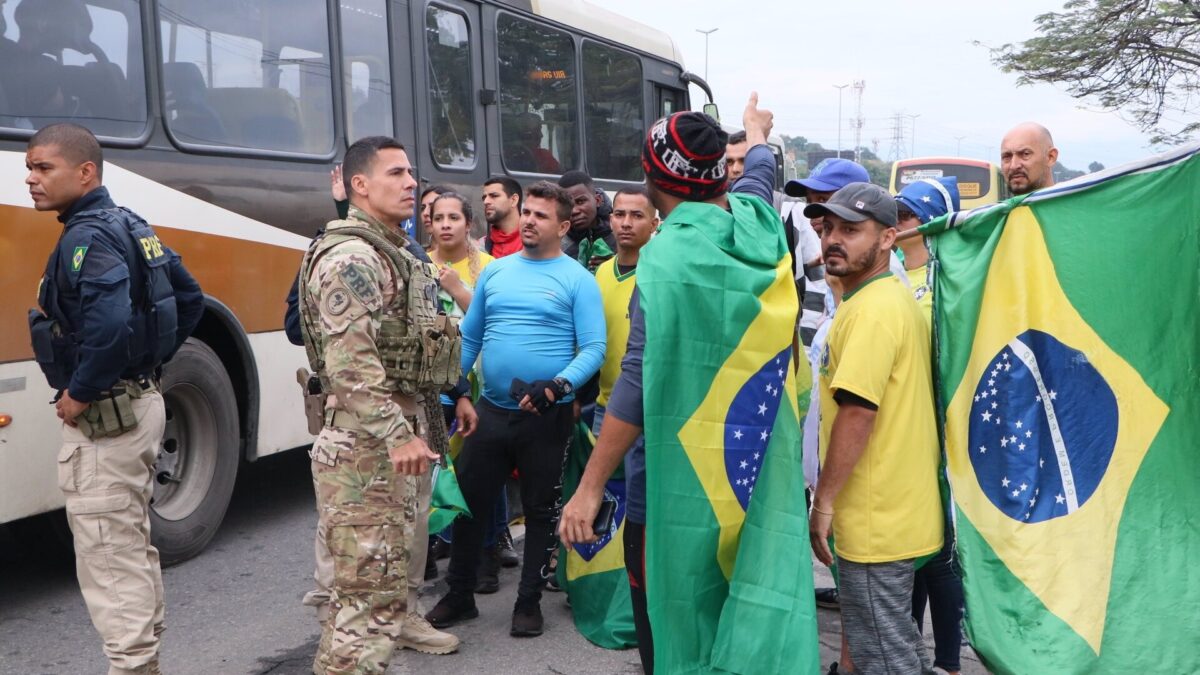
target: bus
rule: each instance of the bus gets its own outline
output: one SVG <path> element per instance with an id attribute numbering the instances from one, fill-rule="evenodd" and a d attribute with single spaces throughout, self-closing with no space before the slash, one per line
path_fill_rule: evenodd
<path id="1" fill-rule="evenodd" d="M 0 191 L 0 462 L 0 524 L 52 511 L 64 505 L 58 481 L 61 437 L 48 386 L 33 357 L 26 321 L 44 265 L 61 229 L 53 214 L 35 212 L 24 184 L 24 144 L 36 128 L 66 120 L 91 128 L 105 148 L 104 179 L 116 202 L 141 214 L 182 257 L 207 294 L 201 324 L 161 376 L 169 421 L 155 468 L 152 528 L 164 562 L 178 562 L 201 552 L 225 516 L 239 465 L 309 443 L 295 372 L 307 364 L 303 349 L 289 344 L 282 330 L 285 300 L 303 252 L 317 229 L 336 216 L 330 193 L 330 172 L 354 139 L 380 133 L 403 141 L 423 184 L 445 184 L 476 200 L 485 178 L 504 173 L 526 183 L 583 168 L 608 190 L 643 181 L 639 152 L 647 129 L 659 116 L 690 108 L 689 84 L 713 96 L 704 81 L 684 70 L 679 49 L 665 33 L 578 0 L 20 0 L 6 0 L 0 18 Z"/>
<path id="2" fill-rule="evenodd" d="M 910 183 L 927 178 L 939 178 L 945 176 L 957 177 L 962 211 L 1001 201 L 1011 196 L 997 166 L 991 162 L 953 157 L 926 157 L 901 160 L 893 163 L 889 188 L 895 195 Z"/>

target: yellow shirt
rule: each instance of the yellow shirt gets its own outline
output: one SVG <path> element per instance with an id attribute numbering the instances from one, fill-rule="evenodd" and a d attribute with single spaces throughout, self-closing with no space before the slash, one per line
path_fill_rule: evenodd
<path id="1" fill-rule="evenodd" d="M 929 329 L 909 289 L 898 278 L 885 273 L 845 297 L 834 318 L 820 364 L 821 424 L 820 455 L 824 463 L 838 406 L 833 393 L 838 390 L 854 393 L 879 407 L 866 448 L 834 503 L 833 526 L 837 555 L 857 563 L 880 563 L 914 558 L 938 551 L 942 547 L 943 521 L 937 478 L 939 457 L 932 387 Z"/>
<path id="2" fill-rule="evenodd" d="M 596 279 L 599 285 L 604 308 L 607 331 L 607 346 L 605 361 L 600 370 L 599 393 L 596 405 L 605 406 L 621 371 L 621 362 L 625 354 L 630 330 L 629 306 L 636 286 L 636 269 L 623 276 L 618 275 L 615 257 L 601 264 L 596 271 Z"/>
<path id="3" fill-rule="evenodd" d="M 907 277 L 915 299 L 925 318 L 927 326 L 931 328 L 933 291 L 928 282 L 928 265 L 906 271 Z"/>

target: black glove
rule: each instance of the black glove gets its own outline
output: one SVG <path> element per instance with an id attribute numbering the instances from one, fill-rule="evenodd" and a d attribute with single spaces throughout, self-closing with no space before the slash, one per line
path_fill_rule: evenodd
<path id="1" fill-rule="evenodd" d="M 538 380 L 530 383 L 530 390 L 529 394 L 532 405 L 540 412 L 545 412 L 558 402 L 562 401 L 571 391 L 571 384 L 563 378 L 556 378 L 552 380 Z M 548 388 L 554 395 L 554 401 L 545 395 Z"/>

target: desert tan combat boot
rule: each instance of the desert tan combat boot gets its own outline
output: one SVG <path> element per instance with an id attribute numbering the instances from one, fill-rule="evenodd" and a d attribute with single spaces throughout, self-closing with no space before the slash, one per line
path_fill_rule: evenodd
<path id="1" fill-rule="evenodd" d="M 401 629 L 397 644 L 402 648 L 406 648 L 428 654 L 441 655 L 453 653 L 458 649 L 460 641 L 456 636 L 436 629 L 418 613 L 408 613 Z"/>

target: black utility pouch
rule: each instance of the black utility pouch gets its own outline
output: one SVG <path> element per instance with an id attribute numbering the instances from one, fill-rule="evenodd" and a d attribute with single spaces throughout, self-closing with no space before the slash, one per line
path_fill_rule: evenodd
<path id="1" fill-rule="evenodd" d="M 66 389 L 69 385 L 74 366 L 73 360 L 73 347 L 68 336 L 63 335 L 58 322 L 32 308 L 29 312 L 29 323 L 32 346 L 37 363 L 45 375 L 50 386 L 58 390 Z"/>

